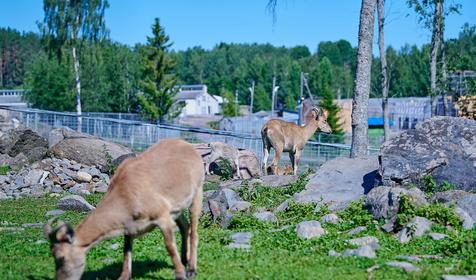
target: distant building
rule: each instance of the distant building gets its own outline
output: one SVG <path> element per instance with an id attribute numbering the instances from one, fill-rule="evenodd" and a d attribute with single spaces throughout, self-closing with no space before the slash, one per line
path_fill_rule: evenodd
<path id="1" fill-rule="evenodd" d="M 184 117 L 192 115 L 213 115 L 220 114 L 222 111 L 223 98 L 219 96 L 209 94 L 206 85 L 182 85 L 174 98 L 176 102 L 184 102 L 185 105 L 181 112 L 180 117 Z"/>

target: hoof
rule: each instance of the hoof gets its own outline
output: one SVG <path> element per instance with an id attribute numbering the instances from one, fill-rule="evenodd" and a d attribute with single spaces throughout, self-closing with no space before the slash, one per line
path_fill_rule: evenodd
<path id="1" fill-rule="evenodd" d="M 192 278 L 196 276 L 196 271 L 194 270 L 190 270 L 188 271 L 187 272 L 187 278 Z"/>

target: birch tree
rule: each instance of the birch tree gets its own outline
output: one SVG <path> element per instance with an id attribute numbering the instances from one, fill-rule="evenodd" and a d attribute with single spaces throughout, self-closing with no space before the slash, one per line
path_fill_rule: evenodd
<path id="1" fill-rule="evenodd" d="M 379 31 L 378 40 L 379 51 L 381 66 L 381 74 L 380 79 L 382 95 L 382 107 L 383 111 L 384 131 L 384 141 L 387 141 L 389 138 L 389 130 L 388 107 L 388 96 L 389 88 L 388 90 L 389 82 L 388 84 L 387 63 L 384 41 L 384 23 L 385 19 L 384 12 L 384 0 L 377 0 L 378 22 Z"/>
<path id="2" fill-rule="evenodd" d="M 105 23 L 105 10 L 109 7 L 108 0 L 43 0 L 44 19 L 43 23 L 39 25 L 43 40 L 49 53 L 56 53 L 58 57 L 61 57 L 64 48 L 68 48 L 71 52 L 75 77 L 76 105 L 76 110 L 78 117 L 78 130 L 81 130 L 81 82 L 79 53 L 81 45 L 84 41 L 90 41 L 95 42 L 100 41 L 106 38 L 108 33 Z"/>
<path id="3" fill-rule="evenodd" d="M 361 7 L 358 40 L 357 63 L 356 75 L 354 85 L 354 93 L 352 107 L 352 132 L 351 157 L 356 157 L 366 155 L 368 147 L 368 103 L 370 88 L 373 38 L 376 0 L 362 0 L 362 5 Z"/>

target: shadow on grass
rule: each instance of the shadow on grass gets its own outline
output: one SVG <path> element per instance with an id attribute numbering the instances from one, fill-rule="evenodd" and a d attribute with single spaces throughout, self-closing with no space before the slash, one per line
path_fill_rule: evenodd
<path id="1" fill-rule="evenodd" d="M 132 266 L 132 278 L 143 277 L 147 274 L 151 272 L 156 272 L 162 269 L 167 268 L 174 268 L 167 263 L 163 261 L 151 260 L 145 261 L 133 261 Z M 95 271 L 87 271 L 83 274 L 81 278 L 82 280 L 91 279 L 116 279 L 120 276 L 122 268 L 122 263 L 114 263 Z M 26 279 L 33 280 L 48 280 L 52 278 L 44 277 L 30 276 Z"/>

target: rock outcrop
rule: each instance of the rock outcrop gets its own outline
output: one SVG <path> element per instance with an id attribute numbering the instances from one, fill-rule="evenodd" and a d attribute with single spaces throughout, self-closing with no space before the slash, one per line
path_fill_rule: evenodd
<path id="1" fill-rule="evenodd" d="M 411 184 L 421 185 L 421 179 L 426 175 L 431 175 L 439 185 L 445 180 L 464 190 L 476 190 L 476 121 L 466 119 L 450 117 L 435 117 L 418 124 L 415 129 L 408 130 L 386 142 L 382 145 L 379 158 L 380 162 L 380 167 L 379 171 L 384 185 L 389 186 L 405 186 Z"/>
<path id="2" fill-rule="evenodd" d="M 340 210 L 344 208 L 353 201 L 360 199 L 373 188 L 377 179 L 378 162 L 377 157 L 372 156 L 353 158 L 337 158 L 324 163 L 310 180 L 303 191 L 295 195 L 294 199 L 298 202 L 303 203 L 314 202 L 318 204 L 327 204 L 332 211 Z"/>

